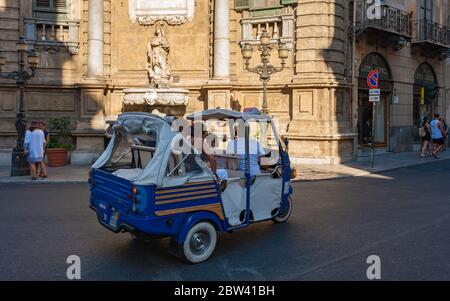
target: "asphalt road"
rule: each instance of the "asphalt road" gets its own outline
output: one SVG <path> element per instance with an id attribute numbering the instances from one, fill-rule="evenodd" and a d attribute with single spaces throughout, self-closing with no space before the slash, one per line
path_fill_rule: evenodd
<path id="1" fill-rule="evenodd" d="M 367 256 L 378 255 L 381 259 L 381 276 L 383 280 L 450 280 L 450 160 L 391 172 L 376 176 L 319 182 L 294 183 L 295 195 L 295 208 L 290 221 L 284 225 L 275 225 L 268 221 L 234 233 L 220 235 L 215 254 L 208 262 L 198 265 L 188 265 L 168 254 L 168 239 L 145 244 L 132 241 L 128 234 L 113 234 L 99 225 L 93 211 L 88 208 L 88 185 L 0 185 L 0 280 L 66 280 L 66 258 L 70 255 L 77 255 L 81 258 L 82 280 L 366 280 Z"/>

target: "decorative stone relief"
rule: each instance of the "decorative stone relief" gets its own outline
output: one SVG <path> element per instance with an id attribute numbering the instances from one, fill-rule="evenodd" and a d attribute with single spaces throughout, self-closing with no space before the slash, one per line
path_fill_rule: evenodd
<path id="1" fill-rule="evenodd" d="M 173 88 L 165 89 L 141 88 L 134 88 L 132 89 L 125 89 L 124 92 L 125 94 L 123 99 L 123 103 L 127 105 L 139 105 L 146 104 L 150 106 L 158 105 L 175 106 L 186 106 L 189 101 L 189 97 L 187 96 L 188 90 L 182 89 Z"/>
<path id="2" fill-rule="evenodd" d="M 193 20 L 194 14 L 195 0 L 169 0 L 171 1 L 163 0 L 129 0 L 129 12 L 130 20 L 134 23 L 138 22 L 142 25 L 152 25 L 159 21 L 165 21 L 170 25 L 180 25 Z"/>

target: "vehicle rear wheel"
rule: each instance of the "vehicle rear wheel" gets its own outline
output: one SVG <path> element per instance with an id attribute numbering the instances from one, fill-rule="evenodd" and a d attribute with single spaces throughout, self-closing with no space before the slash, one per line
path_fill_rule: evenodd
<path id="1" fill-rule="evenodd" d="M 216 246 L 217 240 L 217 232 L 215 227 L 209 222 L 200 222 L 192 227 L 189 231 L 187 235 L 186 239 L 182 247 L 182 252 L 184 259 L 190 263 L 200 263 L 207 260 L 213 253 Z"/>
<path id="2" fill-rule="evenodd" d="M 279 212 L 272 220 L 276 223 L 285 223 L 290 218 L 292 211 L 292 199 L 290 196 L 288 199 L 287 206 L 281 210 L 281 208 Z"/>

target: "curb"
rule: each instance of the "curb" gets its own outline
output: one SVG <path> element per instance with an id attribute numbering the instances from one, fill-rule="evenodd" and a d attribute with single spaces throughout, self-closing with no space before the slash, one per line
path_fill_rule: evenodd
<path id="1" fill-rule="evenodd" d="M 10 184 L 15 185 L 26 185 L 24 184 L 31 185 L 35 185 L 54 184 L 88 184 L 88 180 L 39 180 L 35 181 L 27 180 L 17 180 L 1 181 L 0 179 L 0 185 L 6 185 Z"/>
<path id="2" fill-rule="evenodd" d="M 294 182 L 315 182 L 335 180 L 353 178 L 366 176 L 374 174 L 378 174 L 386 172 L 393 171 L 410 167 L 423 165 L 430 164 L 443 161 L 450 160 L 450 158 L 443 158 L 439 159 L 436 159 L 432 161 L 419 161 L 412 163 L 408 163 L 393 167 L 378 169 L 380 170 L 367 171 L 352 175 L 353 174 L 338 176 L 334 176 L 325 178 L 315 179 L 305 179 L 297 178 L 291 181 Z M 88 179 L 78 180 L 54 180 L 50 179 L 33 181 L 29 179 L 13 179 L 7 178 L 7 180 L 0 180 L 0 185 L 9 185 L 7 184 L 22 185 L 29 184 L 33 185 L 50 184 L 88 184 Z"/>

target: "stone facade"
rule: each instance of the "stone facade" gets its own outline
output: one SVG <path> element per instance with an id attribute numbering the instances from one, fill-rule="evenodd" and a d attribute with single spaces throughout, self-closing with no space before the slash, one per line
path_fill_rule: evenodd
<path id="1" fill-rule="evenodd" d="M 383 114 L 377 127 L 381 131 L 385 130 L 384 137 L 374 140 L 388 151 L 397 152 L 410 151 L 414 149 L 414 145 L 420 144 L 420 138 L 418 134 L 419 120 L 426 116 L 431 118 L 434 113 L 439 113 L 445 118 L 448 113 L 447 103 L 449 83 L 446 74 L 450 68 L 446 58 L 450 55 L 450 39 L 448 28 L 443 28 L 442 41 L 435 40 L 435 33 L 439 27 L 449 26 L 449 1 L 407 1 L 391 0 L 383 2 L 392 15 L 399 16 L 400 12 L 411 15 L 411 32 L 399 27 L 392 26 L 388 22 L 371 31 L 365 28 L 365 32 L 359 32 L 356 42 L 355 71 L 358 77 L 365 75 L 361 70 L 361 64 L 370 56 L 375 54 L 383 58 L 390 73 L 390 79 L 386 83 L 385 91 L 382 91 L 385 97 L 383 112 L 376 112 L 379 116 Z M 426 95 L 426 97 L 430 104 L 421 108 L 420 104 L 422 96 L 421 91 L 426 85 L 418 82 L 416 78 L 420 65 L 428 65 L 435 78 L 434 89 L 435 96 Z M 355 97 L 360 115 L 355 115 L 355 124 L 363 122 L 361 112 L 363 106 L 362 99 L 367 92 L 364 78 L 360 78 L 355 88 L 358 97 Z M 427 3 L 430 30 L 424 34 L 421 24 L 424 19 L 424 11 L 423 4 Z M 405 19 L 393 18 L 397 24 Z M 389 15 L 386 10 L 382 13 Z M 360 28 L 365 26 L 361 24 Z"/>
<path id="2" fill-rule="evenodd" d="M 257 76 L 244 70 L 244 62 L 241 55 L 241 41 L 258 44 L 258 35 L 262 28 L 268 28 L 275 42 L 281 39 L 292 50 L 285 70 L 273 76 L 269 84 L 269 111 L 279 122 L 280 133 L 290 138 L 290 152 L 297 162 L 333 164 L 353 160 L 358 154 L 358 107 L 356 77 L 353 77 L 365 55 L 375 51 L 381 53 L 390 64 L 395 82 L 394 87 L 400 102 L 390 108 L 392 140 L 412 124 L 410 104 L 414 80 L 411 76 L 419 63 L 426 61 L 435 69 L 441 87 L 449 87 L 445 80 L 445 61 L 424 57 L 419 53 L 414 54 L 409 44 L 399 51 L 391 50 L 391 46 L 381 47 L 362 36 L 356 40 L 355 58 L 353 67 L 352 2 L 345 0 L 298 0 L 266 1 L 279 4 L 261 10 L 249 7 L 254 1 L 216 0 L 196 0 L 192 10 L 191 0 L 173 2 L 167 10 L 161 9 L 161 15 L 165 16 L 164 30 L 171 48 L 169 59 L 173 76 L 173 87 L 189 90 L 189 105 L 182 109 L 176 107 L 172 113 L 179 115 L 216 107 L 235 109 L 262 106 L 262 86 Z M 71 116 L 75 149 L 72 153 L 72 163 L 85 162 L 93 159 L 104 147 L 106 122 L 126 110 L 145 110 L 145 107 L 131 107 L 123 105 L 124 89 L 148 87 L 149 81 L 147 67 L 147 46 L 155 31 L 155 10 L 163 1 L 148 2 L 151 8 L 149 20 L 144 18 L 146 5 L 139 6 L 139 0 L 69 0 L 67 12 L 51 21 L 35 9 L 32 0 L 0 0 L 0 49 L 6 53 L 7 63 L 2 71 L 10 71 L 17 67 L 16 42 L 21 35 L 26 36 L 29 44 L 35 46 L 41 59 L 37 77 L 27 84 L 25 106 L 29 119 L 47 119 L 54 116 Z M 15 141 L 14 119 L 18 108 L 18 92 L 13 81 L 0 80 L 0 148 L 6 165 L 10 159 L 5 153 L 9 152 Z M 441 88 L 438 111 L 445 112 L 447 89 Z M 389 1 L 413 11 L 417 9 L 410 1 Z M 443 18 L 447 16 L 447 1 L 442 0 L 437 13 Z M 279 67 L 280 63 L 275 49 L 272 56 L 272 64 Z M 169 14 L 181 14 L 180 21 L 170 21 Z M 259 64 L 259 54 L 255 52 L 250 65 Z M 129 14 L 133 7 L 141 7 L 137 15 Z M 182 10 L 185 1 L 188 9 Z"/>

